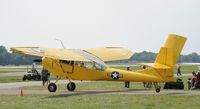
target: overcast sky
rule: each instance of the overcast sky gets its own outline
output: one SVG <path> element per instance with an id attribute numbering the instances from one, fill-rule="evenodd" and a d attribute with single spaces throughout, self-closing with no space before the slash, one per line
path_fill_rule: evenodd
<path id="1" fill-rule="evenodd" d="M 147 51 L 158 52 L 160 48 L 163 44 L 168 34 L 173 33 L 189 37 L 183 50 L 182 54 L 188 54 L 194 52 L 200 53 L 200 0 L 0 0 L 0 45 L 4 45 L 8 48 L 14 46 L 32 46 L 53 47 L 55 48 L 62 47 L 59 42 L 54 39 L 56 38 L 61 39 L 66 47 L 67 48 L 89 48 L 111 46 L 120 46 L 128 48 L 135 52 Z"/>

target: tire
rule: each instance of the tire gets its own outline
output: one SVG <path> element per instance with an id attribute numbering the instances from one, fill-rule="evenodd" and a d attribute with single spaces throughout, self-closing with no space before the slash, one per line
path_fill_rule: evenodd
<path id="1" fill-rule="evenodd" d="M 29 80 L 31 80 L 31 76 L 27 76 L 27 80 L 31 81 Z"/>
<path id="2" fill-rule="evenodd" d="M 55 83 L 50 83 L 48 86 L 48 91 L 51 92 L 55 92 L 57 89 L 57 87 Z"/>
<path id="3" fill-rule="evenodd" d="M 75 83 L 73 82 L 69 82 L 67 85 L 68 92 L 69 91 L 74 91 L 76 87 Z"/>
<path id="4" fill-rule="evenodd" d="M 158 94 L 160 92 L 160 88 L 157 88 L 156 91 Z"/>
<path id="5" fill-rule="evenodd" d="M 22 79 L 24 81 L 26 81 L 26 75 L 24 75 Z"/>

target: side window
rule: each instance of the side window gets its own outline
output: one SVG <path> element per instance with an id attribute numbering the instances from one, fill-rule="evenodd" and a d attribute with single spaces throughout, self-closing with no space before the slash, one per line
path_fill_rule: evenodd
<path id="1" fill-rule="evenodd" d="M 97 70 L 105 70 L 107 68 L 102 65 L 97 63 L 96 63 L 95 62 L 95 66 Z"/>
<path id="2" fill-rule="evenodd" d="M 88 68 L 89 69 L 95 69 L 94 64 L 93 62 L 84 62 L 84 67 Z"/>
<path id="3" fill-rule="evenodd" d="M 89 61 L 91 62 L 83 62 L 78 61 L 74 62 L 75 67 L 76 66 L 83 67 L 89 69 L 101 70 L 105 70 L 106 68 L 106 66 L 104 66 L 95 62 Z"/>
<path id="4" fill-rule="evenodd" d="M 70 65 L 74 65 L 74 61 L 61 60 L 60 61 L 60 62 L 66 64 Z"/>

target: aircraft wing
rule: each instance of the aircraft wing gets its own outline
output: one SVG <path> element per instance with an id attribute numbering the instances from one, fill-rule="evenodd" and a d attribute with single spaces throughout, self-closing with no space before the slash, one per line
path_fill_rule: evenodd
<path id="1" fill-rule="evenodd" d="M 129 50 L 124 48 L 116 47 L 97 48 L 87 49 L 66 49 L 50 48 L 32 47 L 12 47 L 11 50 L 16 52 L 28 55 L 36 56 L 53 58 L 63 60 L 83 61 L 94 61 L 100 63 L 104 63 L 100 61 L 106 61 L 123 60 L 128 59 L 134 54 Z"/>
<path id="2" fill-rule="evenodd" d="M 131 51 L 125 48 L 119 47 L 106 47 L 104 48 L 100 48 L 84 49 L 84 50 L 100 58 L 101 60 L 106 61 L 122 60 L 129 59 L 134 53 Z"/>
<path id="3" fill-rule="evenodd" d="M 11 51 L 13 51 L 24 54 L 33 56 L 46 57 L 57 59 L 64 60 L 82 61 L 89 61 L 88 59 L 81 55 L 73 51 L 75 50 L 71 49 L 62 49 L 52 48 L 48 48 L 32 47 L 13 47 L 12 46 Z"/>

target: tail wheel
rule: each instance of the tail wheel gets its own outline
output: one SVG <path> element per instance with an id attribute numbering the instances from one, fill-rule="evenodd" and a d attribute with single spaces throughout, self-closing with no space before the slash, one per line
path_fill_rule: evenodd
<path id="1" fill-rule="evenodd" d="M 156 88 L 156 92 L 159 93 L 160 92 L 160 88 Z"/>
<path id="2" fill-rule="evenodd" d="M 75 83 L 73 82 L 69 82 L 67 85 L 67 89 L 70 91 L 74 91 L 76 87 Z"/>
<path id="3" fill-rule="evenodd" d="M 26 79 L 26 75 L 24 75 L 22 79 L 24 82 Z"/>
<path id="4" fill-rule="evenodd" d="M 159 83 L 156 82 L 152 83 L 154 84 L 155 90 L 158 94 L 159 93 L 161 88 L 159 84 Z"/>
<path id="5" fill-rule="evenodd" d="M 57 87 L 55 83 L 50 83 L 48 86 L 49 93 L 50 92 L 55 92 L 57 89 Z"/>

